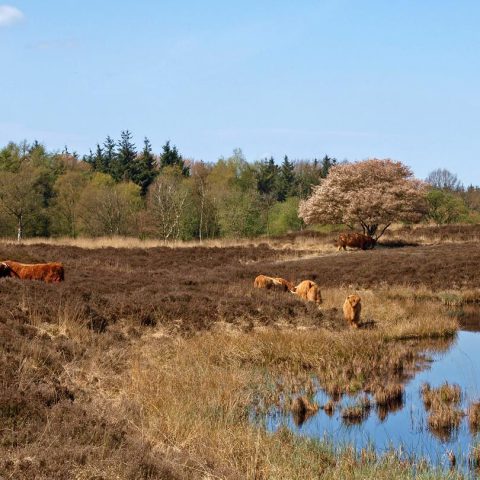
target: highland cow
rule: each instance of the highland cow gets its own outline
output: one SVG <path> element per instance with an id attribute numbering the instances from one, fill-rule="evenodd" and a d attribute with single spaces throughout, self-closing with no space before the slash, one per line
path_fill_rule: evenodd
<path id="1" fill-rule="evenodd" d="M 318 305 L 322 303 L 322 298 L 320 289 L 316 283 L 312 281 L 308 280 L 304 280 L 297 285 L 292 293 L 294 293 L 305 300 L 313 302 Z"/>
<path id="2" fill-rule="evenodd" d="M 376 240 L 370 236 L 358 233 L 348 233 L 339 235 L 337 242 L 338 250 L 346 250 L 346 246 L 353 248 L 359 248 L 365 250 L 373 248 L 376 244 Z"/>
<path id="3" fill-rule="evenodd" d="M 62 264 L 57 262 L 38 264 L 25 264 L 8 260 L 0 263 L 0 277 L 12 277 L 24 280 L 37 280 L 49 283 L 56 283 L 64 280 L 64 268 Z"/>
<path id="4" fill-rule="evenodd" d="M 354 294 L 348 296 L 345 301 L 343 307 L 343 311 L 345 320 L 352 326 L 358 329 L 360 324 L 361 306 L 361 299 L 359 295 Z"/>
<path id="5" fill-rule="evenodd" d="M 278 277 L 271 277 L 264 275 L 258 275 L 254 281 L 254 287 L 256 288 L 273 289 L 283 291 L 294 291 L 295 287 L 292 283 L 282 278 Z"/>

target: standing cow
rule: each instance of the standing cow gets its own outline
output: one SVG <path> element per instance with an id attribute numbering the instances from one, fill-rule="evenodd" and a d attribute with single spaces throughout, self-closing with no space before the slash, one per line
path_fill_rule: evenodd
<path id="1" fill-rule="evenodd" d="M 365 250 L 373 248 L 376 244 L 376 240 L 368 235 L 357 233 L 348 233 L 346 234 L 341 234 L 338 238 L 337 245 L 339 250 L 346 250 L 346 246 L 353 248 L 359 248 Z"/>

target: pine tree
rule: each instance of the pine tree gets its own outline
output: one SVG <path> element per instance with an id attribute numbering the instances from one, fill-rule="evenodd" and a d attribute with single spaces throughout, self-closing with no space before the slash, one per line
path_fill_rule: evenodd
<path id="1" fill-rule="evenodd" d="M 141 193 L 143 197 L 147 192 L 148 188 L 155 178 L 157 173 L 155 163 L 155 159 L 152 153 L 152 147 L 149 139 L 145 136 L 144 143 L 144 147 L 141 155 L 137 157 L 135 177 L 131 180 L 141 187 Z"/>
<path id="2" fill-rule="evenodd" d="M 321 178 L 326 178 L 328 174 L 331 167 L 335 165 L 336 165 L 337 161 L 335 158 L 330 157 L 326 154 L 325 156 L 322 160 L 320 171 Z"/>
<path id="3" fill-rule="evenodd" d="M 132 141 L 132 134 L 127 130 L 121 132 L 121 138 L 118 143 L 118 147 L 115 164 L 116 167 L 113 172 L 115 180 L 119 181 L 132 179 L 135 174 L 135 162 L 137 154 L 135 147 Z"/>
<path id="4" fill-rule="evenodd" d="M 95 168 L 94 155 L 91 149 L 89 149 L 89 153 L 88 155 L 84 155 L 82 159 L 84 162 L 88 163 L 93 171 L 95 171 Z"/>
<path id="5" fill-rule="evenodd" d="M 103 145 L 103 168 L 102 173 L 105 173 L 115 177 L 114 169 L 116 165 L 116 145 L 114 140 L 108 135 Z"/>
<path id="6" fill-rule="evenodd" d="M 258 167 L 256 176 L 257 178 L 257 189 L 261 195 L 272 195 L 277 196 L 278 192 L 279 172 L 279 167 L 275 164 L 273 156 L 269 159 L 265 159 L 258 163 Z"/>
<path id="7" fill-rule="evenodd" d="M 182 157 L 179 153 L 176 146 L 170 147 L 170 141 L 167 141 L 162 148 L 162 153 L 160 157 L 160 167 L 163 168 L 169 166 L 175 166 L 179 168 L 184 176 L 189 176 L 189 169 L 186 165 Z"/>
<path id="8" fill-rule="evenodd" d="M 103 151 L 100 145 L 97 143 L 95 155 L 94 153 L 93 158 L 93 169 L 100 172 L 105 173 L 105 162 L 103 154 Z"/>
<path id="9" fill-rule="evenodd" d="M 284 160 L 280 168 L 279 178 L 278 199 L 280 201 L 285 201 L 287 197 L 291 196 L 294 192 L 295 182 L 294 163 L 289 161 L 288 157 L 289 156 L 285 155 Z"/>

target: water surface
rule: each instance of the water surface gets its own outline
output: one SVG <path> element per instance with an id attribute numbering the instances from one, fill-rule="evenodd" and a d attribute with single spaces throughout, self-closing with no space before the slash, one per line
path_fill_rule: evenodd
<path id="1" fill-rule="evenodd" d="M 300 425 L 296 425 L 292 415 L 273 412 L 267 416 L 267 428 L 273 432 L 283 425 L 300 435 L 332 441 L 337 446 L 352 445 L 359 450 L 371 446 L 380 454 L 391 448 L 400 449 L 404 454 L 424 457 L 434 465 L 448 465 L 447 453 L 451 451 L 455 454 L 460 468 L 466 468 L 471 447 L 480 439 L 477 435 L 470 432 L 466 416 L 457 430 L 436 432 L 428 429 L 427 414 L 421 396 L 421 386 L 427 382 L 434 388 L 446 382 L 458 384 L 462 388 L 463 396 L 460 408 L 466 412 L 469 404 L 480 399 L 480 333 L 476 331 L 465 331 L 461 330 L 447 351 L 428 354 L 432 361 L 405 383 L 405 394 L 401 402 L 391 406 L 389 410 L 376 408 L 372 399 L 373 406 L 362 421 L 356 424 L 347 424 L 341 415 L 341 408 L 358 402 L 358 397 L 345 395 L 341 398 L 334 413 L 330 417 L 323 409 Z M 314 398 L 319 405 L 324 405 L 330 398 L 323 390 L 319 390 Z M 470 325 L 470 330 L 479 330 L 474 328 Z"/>

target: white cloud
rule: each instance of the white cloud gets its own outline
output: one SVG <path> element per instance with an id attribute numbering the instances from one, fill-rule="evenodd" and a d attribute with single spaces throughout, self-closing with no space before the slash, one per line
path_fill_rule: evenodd
<path id="1" fill-rule="evenodd" d="M 23 13 L 18 9 L 12 6 L 6 5 L 0 5 L 0 27 L 8 26 L 19 21 L 23 19 L 24 17 Z"/>

